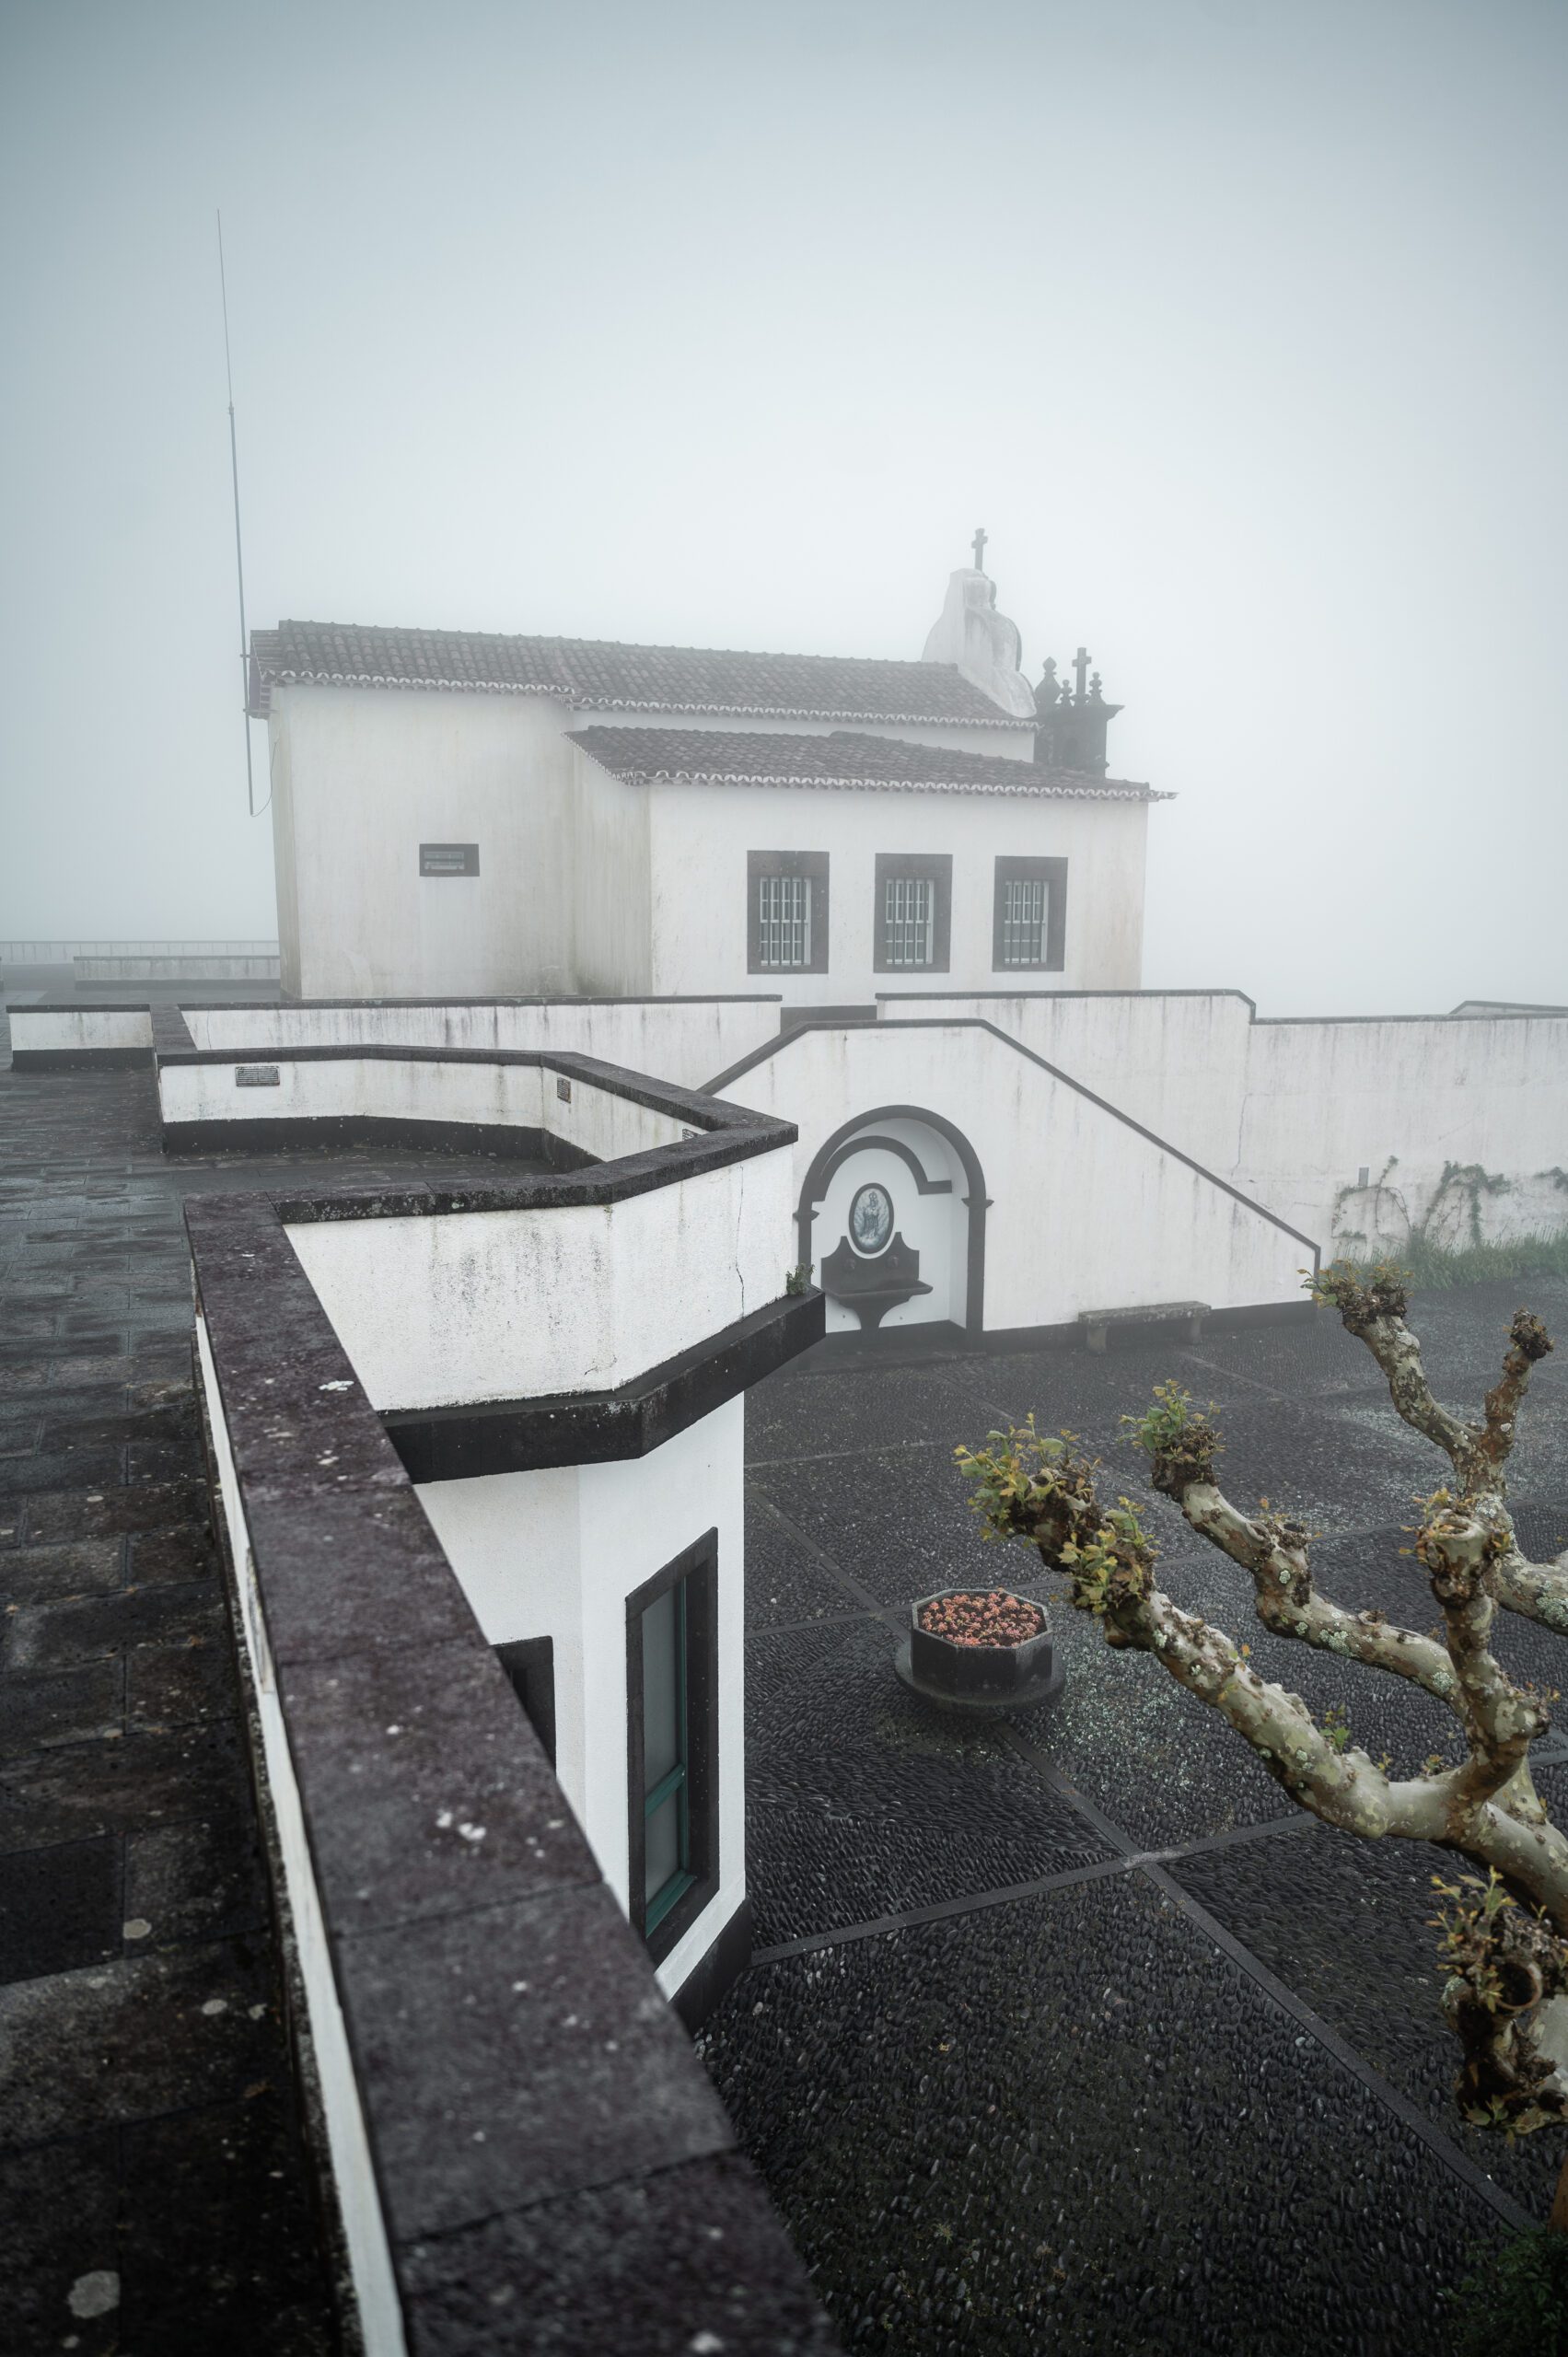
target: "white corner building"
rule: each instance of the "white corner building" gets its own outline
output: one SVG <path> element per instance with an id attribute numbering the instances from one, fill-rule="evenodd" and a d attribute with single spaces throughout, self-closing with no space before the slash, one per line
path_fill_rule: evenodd
<path id="1" fill-rule="evenodd" d="M 920 661 L 766 655 L 560 639 L 286 621 L 252 636 L 251 711 L 268 717 L 283 987 L 285 999 L 726 995 L 776 991 L 787 1004 L 864 1007 L 899 981 L 969 993 L 1020 983 L 1086 991 L 1139 987 L 1149 787 L 1105 776 L 1106 702 L 1080 660 L 1075 688 L 1030 687 L 1019 669 L 1020 640 L 983 571 L 957 571 Z"/>

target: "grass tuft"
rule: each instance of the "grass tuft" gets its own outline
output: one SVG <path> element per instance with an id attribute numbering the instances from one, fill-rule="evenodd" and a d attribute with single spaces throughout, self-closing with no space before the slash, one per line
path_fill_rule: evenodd
<path id="1" fill-rule="evenodd" d="M 1394 1254 L 1380 1257 L 1392 1260 L 1408 1274 L 1411 1290 L 1448 1290 L 1480 1283 L 1551 1276 L 1568 1278 L 1568 1230 L 1450 1249 L 1434 1245 L 1418 1235 L 1411 1237 Z M 1371 1267 L 1373 1262 L 1345 1258 L 1357 1272 Z"/>

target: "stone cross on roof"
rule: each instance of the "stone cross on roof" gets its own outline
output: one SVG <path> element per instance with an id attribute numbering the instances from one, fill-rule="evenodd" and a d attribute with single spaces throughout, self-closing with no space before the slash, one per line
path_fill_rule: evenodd
<path id="1" fill-rule="evenodd" d="M 1086 675 L 1090 659 L 1086 650 L 1081 644 L 1076 652 L 1074 662 L 1077 697 L 1081 700 L 1085 697 Z"/>
<path id="2" fill-rule="evenodd" d="M 978 528 L 974 536 L 972 546 L 975 571 L 983 571 L 983 552 L 989 536 L 983 528 Z"/>

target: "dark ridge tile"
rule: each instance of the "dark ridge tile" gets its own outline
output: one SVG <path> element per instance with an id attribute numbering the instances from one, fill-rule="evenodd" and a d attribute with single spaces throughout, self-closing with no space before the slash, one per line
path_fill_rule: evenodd
<path id="1" fill-rule="evenodd" d="M 691 2350 L 745 2351 L 748 2357 L 835 2357 L 840 2346 L 752 2171 L 734 2155 L 694 2161 L 642 2180 L 566 2197 L 413 2245 L 402 2256 L 412 2357 L 465 2357 L 480 2347 L 499 2357 L 686 2357 Z"/>
<path id="2" fill-rule="evenodd" d="M 119 1588 L 123 1578 L 124 1540 L 114 1538 L 48 1545 L 9 1548 L 0 1555 L 0 1596 L 8 1602 L 23 1603 Z"/>
<path id="3" fill-rule="evenodd" d="M 108 1836 L 10 1856 L 0 1873 L 0 1983 L 65 1972 L 120 1956 L 122 1945 L 122 1864 L 120 1841 Z"/>
<path id="4" fill-rule="evenodd" d="M 240 2096 L 246 2085 L 267 2080 L 277 2068 L 277 2047 L 264 2013 L 271 1994 L 264 1949 L 256 1943 L 235 1940 L 142 1954 L 0 1989 L 0 2032 L 8 2047 L 7 2130 L 17 2142 L 36 2142 Z"/>
<path id="5" fill-rule="evenodd" d="M 88 1596 L 18 1607 L 7 1622 L 6 1662 L 11 1670 L 41 1670 L 94 1659 L 142 1646 L 211 1639 L 223 1624 L 224 1606 L 209 1583 L 184 1585 L 128 1585 L 110 1596 Z"/>
<path id="6" fill-rule="evenodd" d="M 9 1676 L 0 1678 L 0 1759 L 24 1757 L 52 1745 L 73 1743 L 97 1736 L 120 1736 L 123 1721 L 122 1668 L 115 1660 L 97 1660 L 81 1666 L 32 1676 Z"/>

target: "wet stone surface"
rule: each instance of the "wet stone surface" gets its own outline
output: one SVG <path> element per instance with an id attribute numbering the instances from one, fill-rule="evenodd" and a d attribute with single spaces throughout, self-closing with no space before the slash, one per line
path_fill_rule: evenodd
<path id="1" fill-rule="evenodd" d="M 1431 1877 L 1443 1853 L 1307 1829 L 1250 1751 L 1147 1657 L 1108 1651 L 1098 1624 L 1056 1602 L 1044 1567 L 980 1540 L 951 1457 L 1007 1418 L 1074 1432 L 1104 1459 L 1106 1490 L 1133 1495 L 1161 1546 L 1161 1585 L 1252 1648 L 1253 1666 L 1322 1709 L 1342 1703 L 1355 1741 L 1409 1769 L 1457 1747 L 1449 1714 L 1417 1689 L 1265 1632 L 1253 1616 L 1251 1583 L 1149 1492 L 1120 1424 L 1169 1376 L 1215 1409 L 1229 1447 L 1220 1475 L 1243 1504 L 1265 1495 L 1306 1516 L 1324 1591 L 1425 1631 L 1438 1612 L 1409 1547 L 1413 1497 L 1436 1486 L 1446 1464 L 1398 1421 L 1371 1358 L 1326 1315 L 1305 1324 L 1110 1349 L 948 1357 L 935 1364 L 789 1369 L 748 1399 L 748 1841 L 756 1956 L 702 2036 L 703 2055 L 849 2348 L 884 2357 L 947 2357 L 947 2351 L 1395 2357 L 1448 2348 L 1441 2292 L 1507 2229 L 1464 2163 L 1534 2217 L 1545 2215 L 1562 2140 L 1501 2141 L 1464 2128 L 1451 2096 L 1457 2053 L 1440 2015 Z M 923 1709 L 896 1680 L 892 1654 L 911 1600 L 939 1587 L 1000 1583 L 1046 1601 L 1067 1681 L 1054 1706 L 982 1729 Z M 1541 1559 L 1568 1544 L 1568 1286 L 1527 1289 L 1564 1345 L 1533 1385 L 1510 1486 L 1522 1541 Z M 1448 1404 L 1472 1413 L 1498 1372 L 1516 1289 L 1485 1287 L 1416 1302 L 1431 1370 Z M 1568 1642 L 1504 1615 L 1496 1649 L 1516 1674 L 1568 1691 Z M 1540 1789 L 1568 1811 L 1568 1766 L 1541 1766 Z M 1242 1945 L 1245 1966 L 1215 1943 L 1210 1921 Z"/>
<path id="2" fill-rule="evenodd" d="M 83 2357 L 323 2357 L 337 2342 L 297 2112 L 226 1613 L 211 1538 L 191 1377 L 191 1295 L 181 1197 L 318 1178 L 371 1185 L 428 1170 L 429 1160 L 352 1153 L 169 1165 L 161 1155 L 151 1072 L 18 1074 L 0 1067 L 0 2209 L 7 2235 L 0 2282 L 0 2347 L 11 2357 L 71 2349 Z M 462 1179 L 494 1173 L 481 1157 L 441 1165 Z"/>

